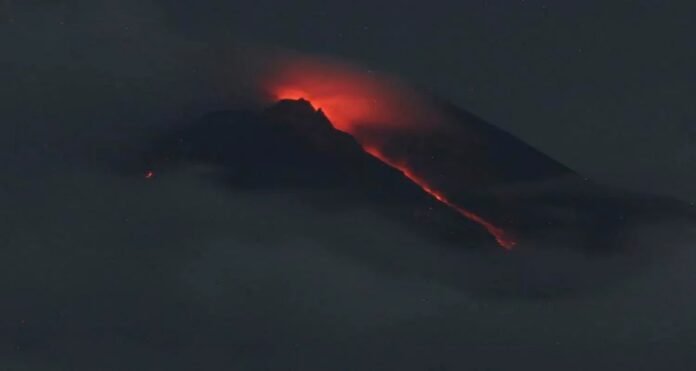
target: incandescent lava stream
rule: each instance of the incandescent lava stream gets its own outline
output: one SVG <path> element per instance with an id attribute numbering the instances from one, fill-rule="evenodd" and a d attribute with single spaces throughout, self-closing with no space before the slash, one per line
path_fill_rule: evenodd
<path id="1" fill-rule="evenodd" d="M 426 193 L 438 201 L 446 205 L 461 215 L 485 228 L 496 240 L 500 246 L 508 250 L 512 249 L 516 245 L 516 241 L 509 236 L 504 230 L 494 225 L 480 216 L 473 212 L 455 204 L 451 201 L 441 192 L 433 189 L 428 185 L 426 181 L 416 175 L 407 167 L 403 165 L 399 165 L 391 161 L 376 149 L 371 147 L 363 147 L 363 150 L 384 163 L 400 171 L 404 176 L 417 185 Z"/>

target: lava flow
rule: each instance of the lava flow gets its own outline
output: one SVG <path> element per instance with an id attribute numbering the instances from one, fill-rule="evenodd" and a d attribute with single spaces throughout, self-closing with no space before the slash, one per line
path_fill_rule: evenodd
<path id="1" fill-rule="evenodd" d="M 516 241 L 511 238 L 500 228 L 494 225 L 477 214 L 461 207 L 449 200 L 442 192 L 432 189 L 425 180 L 417 176 L 406 166 L 397 164 L 387 158 L 380 152 L 376 149 L 371 147 L 362 147 L 366 152 L 388 165 L 398 170 L 407 178 L 420 187 L 423 191 L 442 203 L 454 210 L 461 215 L 485 228 L 496 240 L 500 246 L 508 250 L 512 249 L 516 245 Z"/>
<path id="2" fill-rule="evenodd" d="M 288 68 L 269 84 L 271 92 L 276 100 L 288 99 L 292 100 L 305 99 L 316 109 L 321 109 L 335 129 L 353 136 L 366 152 L 387 165 L 398 170 L 407 178 L 435 199 L 451 208 L 461 215 L 485 228 L 496 240 L 500 246 L 509 250 L 517 243 L 501 229 L 477 214 L 454 203 L 442 192 L 433 188 L 428 181 L 415 174 L 407 162 L 387 155 L 380 151 L 378 142 L 368 134 L 370 129 L 395 130 L 401 131 L 427 129 L 421 122 L 437 122 L 440 114 L 420 103 L 414 94 L 379 80 L 369 74 L 354 71 L 346 68 L 340 69 L 315 64 L 309 65 L 301 63 Z"/>

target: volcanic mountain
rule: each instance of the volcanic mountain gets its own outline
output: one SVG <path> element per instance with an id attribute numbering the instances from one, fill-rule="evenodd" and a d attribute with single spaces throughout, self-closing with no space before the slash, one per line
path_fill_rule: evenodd
<path id="1" fill-rule="evenodd" d="M 129 167 L 158 187 L 166 184 L 166 173 L 189 169 L 233 193 L 300 198 L 303 205 L 329 215 L 353 215 L 353 211 L 367 211 L 419 237 L 411 246 L 380 244 L 366 237 L 364 221 L 340 218 L 340 228 L 360 241 L 339 252 L 393 273 L 421 276 L 476 293 L 549 297 L 591 288 L 632 275 L 691 238 L 689 232 L 695 218 L 693 209 L 675 200 L 626 192 L 596 184 L 503 131 L 456 107 L 441 105 L 441 109 L 454 119 L 452 125 L 414 133 L 397 131 L 356 135 L 333 123 L 330 116 L 305 99 L 283 99 L 266 108 L 217 111 L 174 127 L 168 126 L 151 138 Z M 324 232 L 307 230 L 308 234 Z M 324 248 L 332 248 L 329 240 Z"/>
<path id="2" fill-rule="evenodd" d="M 377 147 L 357 141 L 355 137 L 336 128 L 323 112 L 304 99 L 291 100 L 287 98 L 264 110 L 243 110 L 215 112 L 159 137 L 143 156 L 144 168 L 160 171 L 175 164 L 203 163 L 215 166 L 217 179 L 232 187 L 249 190 L 288 189 L 318 194 L 328 190 L 341 192 L 341 199 L 313 200 L 321 207 L 344 207 L 362 204 L 375 208 L 422 231 L 431 237 L 452 242 L 459 246 L 485 246 L 494 241 L 506 250 L 537 248 L 542 246 L 571 245 L 586 251 L 607 252 L 616 250 L 613 241 L 624 226 L 649 218 L 660 218 L 663 212 L 685 211 L 678 203 L 660 199 L 633 196 L 591 183 L 571 170 L 508 134 L 466 112 L 450 106 L 443 107 L 460 124 L 420 135 L 392 134 Z"/>

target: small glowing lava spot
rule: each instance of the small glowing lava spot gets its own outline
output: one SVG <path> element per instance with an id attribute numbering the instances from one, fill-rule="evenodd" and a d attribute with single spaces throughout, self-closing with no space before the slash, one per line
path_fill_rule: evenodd
<path id="1" fill-rule="evenodd" d="M 144 177 L 146 179 L 152 179 L 154 176 L 154 171 L 152 170 L 147 170 L 146 172 L 145 170 Z"/>

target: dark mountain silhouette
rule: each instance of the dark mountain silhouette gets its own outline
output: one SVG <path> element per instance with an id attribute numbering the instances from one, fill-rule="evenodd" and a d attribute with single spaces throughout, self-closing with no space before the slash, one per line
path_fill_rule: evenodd
<path id="1" fill-rule="evenodd" d="M 141 154 L 137 164 L 139 174 L 153 170 L 157 173 L 192 164 L 203 164 L 212 169 L 212 179 L 227 187 L 250 192 L 293 191 L 321 210 L 339 210 L 347 208 L 367 208 L 380 213 L 445 248 L 441 253 L 421 256 L 412 266 L 420 274 L 487 292 L 523 292 L 527 295 L 556 295 L 605 280 L 607 275 L 622 275 L 639 263 L 610 269 L 611 273 L 590 275 L 578 272 L 595 269 L 584 265 L 562 265 L 542 251 L 571 253 L 586 257 L 642 256 L 648 262 L 656 252 L 623 243 L 624 231 L 653 223 L 694 218 L 693 211 L 679 202 L 657 197 L 632 194 L 595 184 L 508 134 L 463 111 L 456 111 L 461 126 L 448 136 L 423 138 L 395 137 L 387 143 L 400 153 L 413 155 L 414 170 L 431 185 L 446 194 L 445 202 L 410 178 L 406 172 L 370 154 L 350 135 L 335 129 L 323 113 L 304 100 L 284 100 L 264 110 L 235 110 L 210 113 L 194 122 L 160 133 Z M 444 258 L 458 251 L 478 251 L 502 262 L 481 272 L 476 264 L 466 266 L 461 257 Z M 465 208 L 491 223 L 516 242 L 510 252 L 500 248 L 493 233 L 481 223 L 458 212 L 457 207 Z M 374 247 L 363 246 L 349 252 L 374 259 Z M 455 141 L 463 136 L 480 145 L 462 150 Z M 451 171 L 458 164 L 466 170 L 449 178 L 440 175 Z M 391 264 L 387 251 L 381 261 Z M 667 253 L 668 248 L 660 247 L 657 255 Z M 486 175 L 467 177 L 466 172 Z M 429 154 L 440 160 L 428 162 Z"/>
<path id="2" fill-rule="evenodd" d="M 392 199 L 405 198 L 430 200 L 416 185 L 404 180 L 403 175 L 364 152 L 359 144 L 349 135 L 334 129 L 326 117 L 305 101 L 282 101 L 262 112 L 246 111 L 222 111 L 209 114 L 192 124 L 158 138 L 144 156 L 144 160 L 148 167 L 157 168 L 188 162 L 213 164 L 219 167 L 220 174 L 231 187 L 246 189 L 341 189 L 361 192 L 377 197 L 383 197 L 386 202 Z"/>
<path id="3" fill-rule="evenodd" d="M 177 164 L 196 162 L 216 165 L 218 179 L 231 187 L 252 190 L 266 189 L 339 190 L 352 200 L 335 200 L 334 208 L 343 203 L 359 202 L 390 208 L 391 212 L 407 215 L 441 215 L 427 219 L 445 223 L 448 235 L 460 235 L 463 230 L 469 240 L 480 241 L 481 233 L 471 232 L 480 228 L 435 199 L 397 169 L 371 155 L 350 135 L 334 129 L 327 117 L 305 100 L 283 100 L 265 110 L 258 111 L 246 110 L 216 112 L 159 137 L 143 155 L 146 168 L 162 169 Z M 611 251 L 611 240 L 617 230 L 638 218 L 657 217 L 663 212 L 690 212 L 679 203 L 655 197 L 631 195 L 594 184 L 507 133 L 464 111 L 448 106 L 461 125 L 445 132 L 437 132 L 429 137 L 407 135 L 391 137 L 384 152 L 400 146 L 399 151 L 413 157 L 413 169 L 433 187 L 440 190 L 458 205 L 482 216 L 519 239 L 523 249 L 527 238 L 539 239 L 557 235 L 559 230 L 570 229 L 579 235 L 567 240 L 586 250 L 601 252 Z M 561 234 L 554 243 L 564 242 Z"/>
<path id="4" fill-rule="evenodd" d="M 237 189 L 253 191 L 264 190 L 331 191 L 340 192 L 342 196 L 340 200 L 316 198 L 310 201 L 320 208 L 373 207 L 396 218 L 428 231 L 432 237 L 452 241 L 466 238 L 468 246 L 476 242 L 491 245 L 493 241 L 482 228 L 470 222 L 462 221 L 462 217 L 430 196 L 400 172 L 365 152 L 358 142 L 348 134 L 335 130 L 322 112 L 313 108 L 307 101 L 295 101 L 285 100 L 261 112 L 244 110 L 213 112 L 192 123 L 158 137 L 143 154 L 139 169 L 156 169 L 160 171 L 190 163 L 214 165 L 216 169 L 215 179 L 225 185 Z"/>

